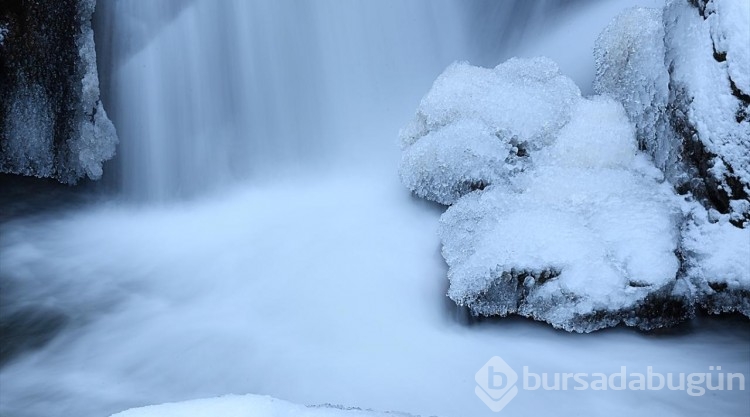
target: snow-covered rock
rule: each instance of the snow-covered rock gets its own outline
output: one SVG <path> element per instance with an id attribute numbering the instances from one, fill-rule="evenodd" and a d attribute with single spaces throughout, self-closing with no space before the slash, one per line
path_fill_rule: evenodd
<path id="1" fill-rule="evenodd" d="M 475 67 L 465 63 L 456 63 L 448 67 L 435 82 L 431 90 L 422 100 L 413 121 L 402 130 L 400 134 L 404 150 L 400 171 L 403 183 L 418 196 L 447 205 L 473 190 L 482 189 L 490 185 L 501 186 L 508 183 L 509 179 L 529 166 L 535 152 L 550 144 L 557 133 L 568 120 L 574 103 L 580 96 L 580 91 L 570 79 L 561 75 L 556 64 L 545 58 L 530 59 L 512 59 L 492 69 Z"/>
<path id="2" fill-rule="evenodd" d="M 469 194 L 448 209 L 441 219 L 440 233 L 445 258 L 449 266 L 449 296 L 460 305 L 467 305 L 474 315 L 492 316 L 516 313 L 547 322 L 570 331 L 588 332 L 623 322 L 643 328 L 661 327 L 684 319 L 690 309 L 685 284 L 677 281 L 679 262 L 675 254 L 679 241 L 679 199 L 645 155 L 638 152 L 634 131 L 621 106 L 613 100 L 596 97 L 592 99 L 579 99 L 570 122 L 561 130 L 556 141 L 538 154 L 534 167 L 515 178 L 515 190 L 489 186 L 484 192 Z"/>
<path id="3" fill-rule="evenodd" d="M 688 207 L 688 215 L 682 231 L 681 253 L 684 259 L 683 270 L 695 289 L 696 298 L 703 309 L 713 314 L 732 312 L 738 312 L 750 317 L 750 228 L 740 228 L 730 223 L 730 215 L 723 215 L 714 210 L 708 211 L 698 204 L 693 204 Z"/>
<path id="4" fill-rule="evenodd" d="M 0 172 L 55 178 L 64 183 L 73 184 L 83 177 L 98 179 L 102 174 L 102 163 L 114 155 L 117 142 L 116 132 L 101 103 L 91 20 L 96 0 L 63 0 L 52 2 L 40 2 L 22 0 L 0 5 L 0 57 L 0 96 Z"/>
<path id="5" fill-rule="evenodd" d="M 743 183 L 750 153 L 747 120 L 736 118 L 727 103 L 739 103 L 729 87 L 728 66 L 712 60 L 705 74 L 694 72 L 702 43 L 689 28 L 700 24 L 710 42 L 709 26 L 693 7 L 674 0 L 663 10 L 635 8 L 624 12 L 598 39 L 596 88 L 606 95 L 583 99 L 570 80 L 560 75 L 552 61 L 513 59 L 493 69 L 476 68 L 464 63 L 452 65 L 442 74 L 420 105 L 415 119 L 400 133 L 404 148 L 400 171 L 403 183 L 417 195 L 450 206 L 441 218 L 440 233 L 450 284 L 447 296 L 476 316 L 524 315 L 570 331 L 587 332 L 623 323 L 645 329 L 669 326 L 691 317 L 697 307 L 713 313 L 738 311 L 750 316 L 750 229 L 740 228 L 749 207 L 732 184 Z M 669 38 L 678 34 L 699 47 L 682 55 L 671 48 Z M 715 195 L 721 189 L 733 198 L 723 208 Z M 686 123 L 694 123 L 689 140 L 684 137 Z M 726 49 L 741 48 L 728 40 Z"/>
<path id="6" fill-rule="evenodd" d="M 730 0 L 670 0 L 663 9 L 634 8 L 626 11 L 613 20 L 597 41 L 595 52 L 597 67 L 595 91 L 615 98 L 623 104 L 630 119 L 636 126 L 641 147 L 649 152 L 678 192 L 688 197 L 684 209 L 685 219 L 681 229 L 680 255 L 683 262 L 682 272 L 692 285 L 695 298 L 700 306 L 711 313 L 738 311 L 750 315 L 750 203 L 750 47 L 750 2 Z"/>
<path id="7" fill-rule="evenodd" d="M 742 227 L 750 218 L 750 82 L 750 2 L 731 0 L 669 0 L 663 10 L 633 9 L 626 11 L 613 21 L 598 39 L 595 51 L 597 70 L 595 89 L 598 93 L 610 95 L 622 102 L 632 121 L 636 124 L 641 144 L 654 158 L 656 164 L 681 193 L 690 192 L 707 207 L 729 215 L 734 224 Z"/>
<path id="8" fill-rule="evenodd" d="M 385 416 L 396 417 L 415 417 L 409 414 L 394 412 L 383 413 L 356 408 L 331 405 L 303 406 L 266 396 L 248 395 L 241 396 L 231 395 L 221 397 L 150 406 L 128 410 L 114 415 L 112 417 L 249 417 L 278 417 L 282 416 L 315 417 L 381 417 Z"/>

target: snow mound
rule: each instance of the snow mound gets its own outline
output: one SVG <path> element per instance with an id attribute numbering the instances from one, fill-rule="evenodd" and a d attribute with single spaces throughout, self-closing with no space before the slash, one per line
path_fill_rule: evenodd
<path id="1" fill-rule="evenodd" d="M 177 403 L 165 404 L 132 409 L 113 415 L 112 417 L 253 417 L 270 417 L 287 416 L 310 417 L 373 417 L 380 416 L 409 417 L 409 414 L 392 412 L 384 413 L 345 407 L 329 405 L 313 406 L 303 406 L 266 396 L 246 395 L 242 396 L 231 395 L 216 398 L 195 400 Z"/>
<path id="2" fill-rule="evenodd" d="M 477 67 L 464 63 L 454 63 L 439 76 L 429 93 L 421 101 L 414 120 L 400 132 L 404 152 L 400 168 L 402 182 L 418 196 L 447 205 L 473 190 L 509 182 L 509 178 L 527 167 L 535 152 L 550 144 L 557 133 L 568 122 L 573 105 L 580 96 L 580 91 L 570 79 L 561 75 L 556 64 L 547 58 L 521 59 L 514 58 L 492 69 Z"/>
<path id="3" fill-rule="evenodd" d="M 646 328 L 656 327 L 682 318 L 682 308 L 674 316 L 633 315 L 638 310 L 651 309 L 664 300 L 672 297 L 678 287 L 676 276 L 680 265 L 674 253 L 678 246 L 679 202 L 668 184 L 660 182 L 661 174 L 637 149 L 634 132 L 621 106 L 613 100 L 595 97 L 578 101 L 569 124 L 562 129 L 556 142 L 539 154 L 534 168 L 516 178 L 517 192 L 501 187 L 489 187 L 486 191 L 467 195 L 446 211 L 441 220 L 440 234 L 443 244 L 443 254 L 449 266 L 450 297 L 460 305 L 467 305 L 474 315 L 504 315 L 515 313 L 546 321 L 565 330 L 586 332 L 624 322 Z"/>

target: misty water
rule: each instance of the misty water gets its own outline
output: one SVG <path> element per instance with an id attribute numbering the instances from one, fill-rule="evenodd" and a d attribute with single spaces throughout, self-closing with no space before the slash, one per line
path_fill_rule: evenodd
<path id="1" fill-rule="evenodd" d="M 302 404 L 327 404 L 451 417 L 494 415 L 474 394 L 474 373 L 493 356 L 500 356 L 519 372 L 525 365 L 533 372 L 635 372 L 707 372 L 711 365 L 750 376 L 750 328 L 744 318 L 700 318 L 677 329 L 647 334 L 619 328 L 586 335 L 569 334 L 525 319 L 471 320 L 446 298 L 447 278 L 436 232 L 442 208 L 413 198 L 398 181 L 398 133 L 441 70 L 457 59 L 491 67 L 512 56 L 550 55 L 589 94 L 593 71 L 591 51 L 596 34 L 626 5 L 654 1 L 504 1 L 184 0 L 100 0 L 95 23 L 103 99 L 121 139 L 116 160 L 105 167 L 104 183 L 38 201 L 30 196 L 48 189 L 17 192 L 35 211 L 20 209 L 0 219 L 0 272 L 4 316 L 37 330 L 39 346 L 15 353 L 0 369 L 0 414 L 4 416 L 106 416 L 132 407 L 230 394 L 264 394 Z M 714 391 L 695 397 L 683 391 L 535 391 L 521 392 L 503 412 L 509 415 L 748 415 L 750 402 L 746 391 Z"/>

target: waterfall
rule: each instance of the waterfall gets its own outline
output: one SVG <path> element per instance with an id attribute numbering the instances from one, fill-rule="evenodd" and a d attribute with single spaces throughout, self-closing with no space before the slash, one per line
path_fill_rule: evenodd
<path id="1" fill-rule="evenodd" d="M 117 174 L 110 176 L 128 196 L 152 201 L 189 196 L 241 179 L 253 180 L 326 169 L 334 165 L 362 166 L 396 152 L 395 136 L 438 74 L 452 61 L 465 60 L 491 67 L 512 56 L 546 54 L 569 60 L 568 72 L 585 72 L 583 84 L 590 84 L 592 62 L 590 49 L 595 35 L 606 22 L 576 30 L 579 38 L 562 48 L 544 49 L 532 42 L 547 26 L 562 27 L 571 13 L 589 21 L 592 13 L 612 15 L 629 1 L 615 0 L 584 8 L 585 0 L 505 1 L 414 0 L 343 1 L 339 0 L 164 0 L 160 1 L 114 0 L 98 4 L 96 27 L 105 104 L 122 140 L 116 162 L 107 168 Z"/>
<path id="2" fill-rule="evenodd" d="M 610 365 L 615 357 L 633 369 L 660 364 L 672 370 L 689 363 L 706 370 L 722 354 L 747 370 L 746 349 L 736 350 L 749 333 L 730 324 L 663 339 L 614 330 L 588 338 L 573 337 L 523 321 L 457 323 L 446 307 L 446 268 L 435 229 L 442 210 L 414 200 L 397 180 L 398 130 L 412 117 L 420 99 L 447 65 L 459 59 L 490 67 L 512 56 L 552 55 L 586 93 L 593 64 L 591 50 L 595 36 L 622 7 L 657 0 L 553 0 L 532 2 L 521 0 L 99 0 L 95 28 L 103 101 L 121 139 L 116 159 L 105 167 L 105 180 L 114 182 L 126 198 L 150 204 L 113 201 L 0 225 L 0 274 L 11 324 L 30 331 L 33 344 L 0 369 L 0 416 L 104 416 L 132 407 L 236 393 L 269 395 L 306 405 L 326 404 L 447 416 L 485 415 L 487 408 L 474 395 L 474 374 L 486 360 L 498 354 L 514 366 L 528 365 L 559 373 Z M 517 410 L 531 414 L 574 414 L 606 404 L 626 416 L 636 412 L 642 398 L 617 392 L 588 391 L 565 403 L 548 396 L 519 395 Z M 721 413 L 742 402 L 745 391 L 733 391 Z M 684 393 L 669 392 L 663 403 L 683 403 Z M 223 194 L 215 191 L 242 181 L 248 182 Z"/>
<path id="3" fill-rule="evenodd" d="M 467 49 L 464 22 L 466 14 L 459 1 L 444 0 L 358 2 L 329 0 L 303 2 L 291 0 L 197 0 L 185 2 L 145 2 L 137 0 L 118 0 L 101 4 L 98 12 L 99 45 L 104 67 L 111 71 L 103 89 L 108 110 L 116 124 L 122 143 L 119 150 L 119 180 L 126 194 L 155 200 L 192 194 L 235 179 L 275 176 L 290 170 L 323 168 L 331 164 L 367 161 L 374 153 L 392 150 L 399 123 L 405 120 L 437 74 L 452 60 L 469 58 L 461 53 Z"/>

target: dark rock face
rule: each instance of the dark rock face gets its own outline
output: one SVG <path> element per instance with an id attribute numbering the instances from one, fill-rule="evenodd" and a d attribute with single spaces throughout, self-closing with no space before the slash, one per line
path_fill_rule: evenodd
<path id="1" fill-rule="evenodd" d="M 0 30 L 2 37 L 0 44 L 0 128 L 0 172 L 54 178 L 64 183 L 73 184 L 83 177 L 98 179 L 102 174 L 102 162 L 114 156 L 117 139 L 114 127 L 107 117 L 99 98 L 99 86 L 91 20 L 96 0 L 62 0 L 50 1 L 28 0 L 4 0 L 0 6 Z"/>

